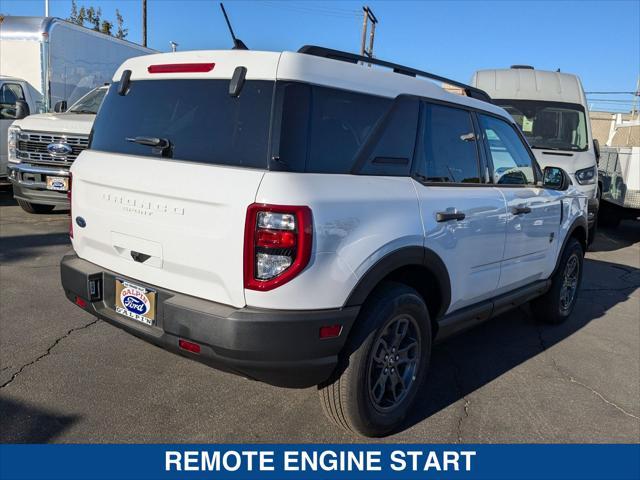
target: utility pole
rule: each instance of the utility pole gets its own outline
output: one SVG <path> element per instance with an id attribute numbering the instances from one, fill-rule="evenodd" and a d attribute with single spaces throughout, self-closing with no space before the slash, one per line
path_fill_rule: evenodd
<path id="1" fill-rule="evenodd" d="M 142 45 L 147 48 L 147 0 L 142 0 Z"/>
<path id="2" fill-rule="evenodd" d="M 364 14 L 363 23 L 361 43 L 361 48 L 360 52 L 361 56 L 366 56 L 373 59 L 373 51 L 375 32 L 376 25 L 378 21 L 373 12 L 367 5 L 363 9 Z M 369 22 L 371 23 L 371 29 L 369 37 L 369 46 L 367 50 L 366 46 L 366 42 L 368 26 Z"/>

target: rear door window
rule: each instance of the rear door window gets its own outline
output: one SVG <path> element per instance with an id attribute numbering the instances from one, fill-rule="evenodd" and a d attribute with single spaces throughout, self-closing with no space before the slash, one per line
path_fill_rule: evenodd
<path id="1" fill-rule="evenodd" d="M 478 151 L 477 140 L 470 111 L 441 105 L 424 103 L 422 111 L 422 128 L 417 156 L 418 172 L 426 183 L 482 183 Z"/>
<path id="2" fill-rule="evenodd" d="M 94 126 L 90 148 L 108 152 L 147 156 L 160 156 L 156 149 L 127 140 L 137 137 L 148 137 L 165 139 L 171 143 L 171 157 L 178 160 L 224 165 L 263 168 L 267 168 L 271 110 L 274 81 L 246 81 L 239 98 L 232 97 L 228 94 L 229 80 L 207 80 L 146 80 L 132 81 L 128 93 L 123 96 L 117 94 L 118 83 L 112 85 L 101 107 Z"/>

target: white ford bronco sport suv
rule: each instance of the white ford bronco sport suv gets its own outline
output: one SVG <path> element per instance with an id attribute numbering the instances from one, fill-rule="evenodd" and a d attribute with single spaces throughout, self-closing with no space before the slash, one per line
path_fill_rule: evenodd
<path id="1" fill-rule="evenodd" d="M 284 387 L 318 386 L 325 413 L 342 427 L 367 436 L 385 435 L 399 426 L 427 372 L 433 342 L 528 301 L 543 321 L 560 322 L 569 316 L 575 304 L 587 239 L 587 203 L 561 168 L 549 167 L 540 173 L 534 157 L 513 119 L 481 90 L 448 80 L 464 89 L 467 96 L 452 95 L 424 77 L 444 81 L 441 77 L 382 61 L 318 47 L 303 47 L 299 52 L 207 51 L 151 55 L 127 60 L 116 73 L 94 125 L 89 146 L 72 165 L 71 237 L 75 254 L 62 258 L 61 277 L 66 296 L 82 309 L 160 347 L 243 376 Z"/>

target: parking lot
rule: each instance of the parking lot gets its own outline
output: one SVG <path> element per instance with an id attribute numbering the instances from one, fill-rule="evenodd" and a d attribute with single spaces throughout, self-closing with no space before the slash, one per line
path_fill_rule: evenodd
<path id="1" fill-rule="evenodd" d="M 322 414 L 315 389 L 297 390 L 279 389 L 217 371 L 154 347 L 90 316 L 67 301 L 59 284 L 59 259 L 69 250 L 67 213 L 62 211 L 47 215 L 24 214 L 5 190 L 0 196 L 0 442 L 362 442 L 331 425 Z M 398 442 L 460 442 L 479 443 L 510 442 L 640 442 L 640 222 L 625 222 L 616 230 L 601 230 L 585 263 L 585 275 L 576 311 L 567 324 L 547 327 L 534 321 L 525 307 L 502 316 L 435 348 L 429 378 L 415 409 L 400 431 L 384 440 Z"/>

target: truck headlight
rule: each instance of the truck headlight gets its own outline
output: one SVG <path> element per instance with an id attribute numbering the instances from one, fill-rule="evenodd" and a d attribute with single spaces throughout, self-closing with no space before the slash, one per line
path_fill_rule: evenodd
<path id="1" fill-rule="evenodd" d="M 590 168 L 583 169 L 576 171 L 575 175 L 576 181 L 581 185 L 586 185 L 595 184 L 597 177 L 597 172 L 596 167 L 588 167 Z"/>
<path id="2" fill-rule="evenodd" d="M 20 163 L 17 153 L 18 139 L 21 131 L 20 127 L 11 125 L 8 130 L 8 161 L 15 163 Z"/>

